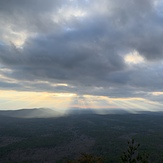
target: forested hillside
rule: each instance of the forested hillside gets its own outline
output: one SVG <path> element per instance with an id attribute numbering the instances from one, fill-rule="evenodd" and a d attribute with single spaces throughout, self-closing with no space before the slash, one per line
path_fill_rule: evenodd
<path id="1" fill-rule="evenodd" d="M 151 162 L 158 163 L 162 160 L 163 142 L 163 117 L 158 115 L 141 115 L 139 114 L 135 115 L 131 114 L 117 115 L 105 115 L 87 114 L 83 115 L 74 115 L 57 118 L 27 118 L 29 119 L 5 117 L 1 116 L 0 121 L 0 162 L 6 163 L 27 162 L 31 163 L 38 162 L 44 162 L 48 163 L 57 162 L 65 162 L 68 160 L 78 159 L 83 152 L 95 156 L 104 158 L 104 162 L 108 162 L 112 163 L 119 162 L 122 154 L 127 148 L 127 142 L 130 138 L 134 137 L 136 141 L 140 143 L 141 145 L 139 149 L 140 153 L 144 151 L 149 155 Z"/>

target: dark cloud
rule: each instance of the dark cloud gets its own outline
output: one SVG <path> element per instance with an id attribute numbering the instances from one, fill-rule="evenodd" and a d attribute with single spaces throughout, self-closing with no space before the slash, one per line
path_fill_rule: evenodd
<path id="1" fill-rule="evenodd" d="M 0 88 L 6 90 L 6 89 L 9 90 L 14 89 L 12 90 L 18 89 L 20 85 L 16 83 L 10 83 L 4 82 L 0 82 Z"/>
<path id="2" fill-rule="evenodd" d="M 0 22 L 5 28 L 0 27 L 0 38 L 3 43 L 0 43 L 0 67 L 12 70 L 8 72 L 4 71 L 1 74 L 17 81 L 17 85 L 14 89 L 43 91 L 66 92 L 70 92 L 84 94 L 103 95 L 113 97 L 136 97 L 138 96 L 145 97 L 147 93 L 142 93 L 142 91 L 147 92 L 162 90 L 163 65 L 161 61 L 163 58 L 163 34 L 162 30 L 163 24 L 163 18 L 156 6 L 156 1 L 152 0 L 124 0 L 123 5 L 121 0 L 110 1 L 106 0 L 99 1 L 95 0 L 83 1 L 63 1 L 59 0 L 55 1 L 31 0 L 26 1 L 14 0 L 11 2 L 2 0 L 0 3 Z M 128 65 L 125 61 L 125 55 L 136 50 L 144 59 L 144 63 Z M 27 37 L 21 48 L 14 45 L 14 41 L 9 43 L 10 37 L 13 39 L 20 39 L 18 35 L 22 30 L 26 32 Z M 53 86 L 52 83 L 67 83 L 67 86 Z M 0 83 L 0 87 L 4 87 L 4 83 Z M 83 11 L 85 15 L 80 17 Z M 38 81 L 44 82 L 39 85 Z M 75 16 L 75 12 L 80 15 Z"/>
<path id="3" fill-rule="evenodd" d="M 124 68 L 125 66 L 121 57 L 113 50 L 108 49 L 108 52 L 104 51 L 107 49 L 102 50 L 104 49 L 96 43 L 93 43 L 85 40 L 85 38 L 83 42 L 83 37 L 77 41 L 73 38 L 70 38 L 67 33 L 66 36 L 64 34 L 60 36 L 41 36 L 28 40 L 25 44 L 23 50 L 17 49 L 13 46 L 11 50 L 7 50 L 1 53 L 1 62 L 14 70 L 12 77 L 19 78 L 27 78 L 32 77 L 28 80 L 35 79 L 40 79 L 44 80 L 51 79 L 55 79 L 69 81 L 74 81 L 78 83 L 82 83 L 85 85 L 90 84 L 94 81 L 106 80 L 106 76 L 110 73 Z M 24 77 L 24 73 L 27 74 Z M 98 46 L 100 47 L 98 51 Z M 1 47 L 4 48 L 4 46 Z"/>

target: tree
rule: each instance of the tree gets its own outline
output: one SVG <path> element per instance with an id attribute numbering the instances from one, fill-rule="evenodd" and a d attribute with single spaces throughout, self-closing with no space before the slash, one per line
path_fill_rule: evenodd
<path id="1" fill-rule="evenodd" d="M 148 158 L 148 156 L 144 154 L 140 154 L 138 151 L 138 149 L 140 146 L 140 144 L 139 143 L 135 143 L 135 140 L 133 139 L 130 140 L 132 141 L 128 141 L 128 148 L 126 152 L 123 152 L 123 156 L 122 154 L 121 159 L 122 163 L 149 163 Z"/>

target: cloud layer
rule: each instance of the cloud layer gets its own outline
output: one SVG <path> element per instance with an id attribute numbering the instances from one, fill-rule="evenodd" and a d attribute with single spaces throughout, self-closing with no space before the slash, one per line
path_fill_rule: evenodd
<path id="1" fill-rule="evenodd" d="M 158 0 L 124 0 L 122 5 L 122 0 L 100 0 L 86 0 L 82 1 L 76 0 L 68 0 L 64 1 L 60 0 L 53 1 L 49 0 L 27 0 L 23 1 L 19 0 L 14 0 L 11 2 L 4 0 L 0 0 L 0 7 L 0 76 L 1 80 L 0 84 L 0 88 L 4 90 L 39 91 L 45 91 L 49 92 L 85 94 L 112 97 L 138 97 L 151 99 L 151 92 L 163 92 L 163 48 L 162 44 L 163 40 L 163 19 L 162 8 L 163 4 Z"/>

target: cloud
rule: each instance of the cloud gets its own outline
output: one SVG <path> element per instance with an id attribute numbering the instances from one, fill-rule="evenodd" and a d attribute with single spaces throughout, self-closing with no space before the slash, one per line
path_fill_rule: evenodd
<path id="1" fill-rule="evenodd" d="M 163 57 L 163 50 L 162 46 L 163 38 L 162 28 L 163 24 L 162 20 L 163 16 L 160 9 L 161 4 L 160 1 L 150 0 L 124 0 L 123 5 L 121 0 L 110 1 L 106 0 L 98 1 L 97 0 L 81 1 L 76 0 L 72 1 L 68 0 L 64 1 L 60 0 L 53 1 L 35 0 L 37 1 L 27 0 L 23 1 L 17 0 L 10 2 L 3 0 L 0 3 L 0 41 L 0 74 L 7 78 L 0 83 L 1 89 L 10 89 L 30 91 L 40 91 L 57 92 L 72 93 L 104 96 L 108 96 L 113 98 L 120 97 L 138 97 L 151 98 L 148 93 L 162 91 L 162 87 L 163 65 L 162 61 Z"/>

